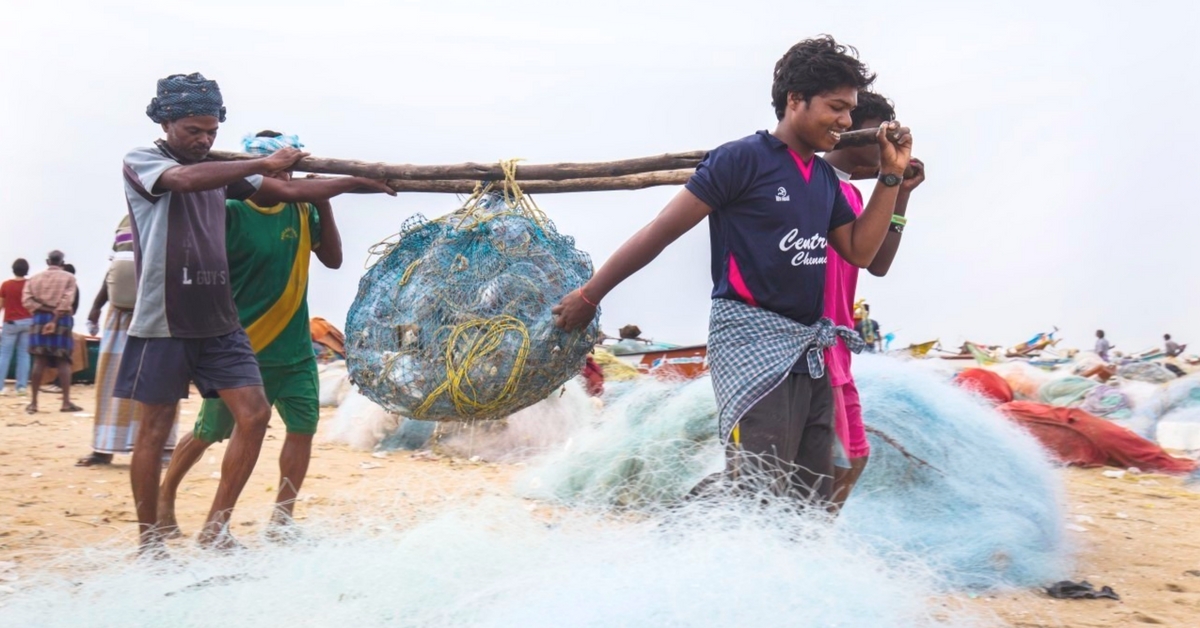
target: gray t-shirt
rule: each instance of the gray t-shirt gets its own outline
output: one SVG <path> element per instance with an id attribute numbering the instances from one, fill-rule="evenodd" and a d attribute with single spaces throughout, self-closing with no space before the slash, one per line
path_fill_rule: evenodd
<path id="1" fill-rule="evenodd" d="M 135 149 L 125 156 L 123 168 L 125 188 L 134 237 L 134 248 L 138 281 L 136 307 L 129 331 L 130 336 L 148 338 L 205 338 L 221 336 L 236 331 L 240 326 L 230 287 L 225 238 L 225 199 L 246 200 L 262 185 L 262 177 L 257 174 L 227 188 L 187 193 L 154 190 L 159 178 L 165 171 L 184 163 L 161 140 L 153 147 Z"/>

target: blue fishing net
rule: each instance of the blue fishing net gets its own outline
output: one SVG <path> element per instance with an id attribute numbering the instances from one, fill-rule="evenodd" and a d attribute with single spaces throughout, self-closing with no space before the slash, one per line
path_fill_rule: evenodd
<path id="1" fill-rule="evenodd" d="M 1064 528 L 1065 515 L 1058 472 L 1036 440 L 1002 415 L 917 364 L 873 356 L 855 358 L 854 369 L 871 442 L 870 460 L 837 525 L 863 538 L 880 553 L 898 563 L 919 555 L 952 588 L 985 588 L 1034 585 L 1060 579 L 1069 573 L 1070 551 Z M 597 425 L 574 435 L 570 447 L 548 456 L 518 481 L 527 496 L 563 503 L 605 507 L 668 508 L 690 493 L 703 478 L 723 468 L 723 449 L 717 439 L 716 402 L 708 377 L 685 383 L 663 383 L 647 377 L 636 381 L 607 407 Z"/>
<path id="2" fill-rule="evenodd" d="M 472 196 L 461 209 L 433 221 L 417 214 L 404 222 L 397 241 L 383 244 L 378 261 L 365 273 L 347 319 L 346 340 L 349 376 L 363 394 L 393 413 L 421 420 L 497 420 L 547 397 L 580 370 L 598 335 L 599 312 L 587 329 L 567 333 L 556 327 L 549 309 L 568 293 L 582 286 L 593 272 L 589 256 L 575 248 L 572 237 L 560 234 L 542 212 L 512 184 L 501 188 L 490 186 Z"/>

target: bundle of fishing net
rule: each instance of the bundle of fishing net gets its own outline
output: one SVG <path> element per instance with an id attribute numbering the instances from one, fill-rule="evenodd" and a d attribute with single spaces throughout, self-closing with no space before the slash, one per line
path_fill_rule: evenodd
<path id="1" fill-rule="evenodd" d="M 339 405 L 332 419 L 328 421 L 328 428 L 324 432 L 323 439 L 327 442 L 345 444 L 354 449 L 369 451 L 374 450 L 381 440 L 398 431 L 407 420 L 386 410 L 363 395 L 352 386 Z"/>
<path id="2" fill-rule="evenodd" d="M 1144 405 L 1147 412 L 1160 417 L 1177 410 L 1185 408 L 1200 407 L 1200 374 L 1195 374 L 1187 377 L 1174 380 L 1165 386 L 1159 387 L 1156 394 L 1149 399 Z"/>
<path id="3" fill-rule="evenodd" d="M 1161 384 L 1172 382 L 1177 378 L 1176 374 L 1158 362 L 1135 362 L 1118 367 L 1118 376 L 1129 380 Z"/>
<path id="4" fill-rule="evenodd" d="M 917 365 L 888 358 L 856 358 L 855 369 L 868 427 L 873 430 L 872 456 L 859 489 L 851 496 L 840 522 L 848 531 L 865 534 L 873 546 L 900 561 L 912 553 L 924 557 L 952 586 L 977 587 L 1036 584 L 1065 576 L 1069 556 L 1062 528 L 1063 511 L 1058 475 L 1036 440 L 938 375 Z M 716 404 L 708 378 L 679 384 L 646 379 L 638 380 L 604 411 L 598 426 L 577 434 L 569 448 L 531 469 L 520 481 L 525 494 L 543 499 L 597 506 L 630 506 L 652 511 L 678 502 L 707 477 L 723 469 L 723 451 L 717 439 Z"/>
<path id="5" fill-rule="evenodd" d="M 1157 387 L 1154 394 L 1136 406 L 1135 416 L 1128 427 L 1144 437 L 1158 442 L 1163 447 L 1188 451 L 1200 450 L 1200 375 L 1194 374 Z"/>
<path id="6" fill-rule="evenodd" d="M 1089 390 L 1085 395 L 1080 407 L 1085 411 L 1096 416 L 1113 419 L 1129 419 L 1132 415 L 1132 403 L 1129 398 L 1119 387 L 1105 384 L 1101 384 Z"/>
<path id="7" fill-rule="evenodd" d="M 620 360 L 610 351 L 603 349 L 597 349 L 593 356 L 596 362 L 601 368 L 605 378 L 605 382 L 623 382 L 632 380 L 638 378 L 641 374 L 638 368 Z"/>
<path id="8" fill-rule="evenodd" d="M 1053 406 L 1068 407 L 1078 406 L 1082 403 L 1088 392 L 1099 385 L 1097 381 L 1077 376 L 1068 376 L 1046 382 L 1038 391 L 1042 402 Z"/>
<path id="9" fill-rule="evenodd" d="M 575 248 L 573 238 L 561 234 L 529 198 L 522 195 L 515 181 L 512 161 L 505 163 L 508 180 L 483 187 L 457 211 L 433 221 L 417 215 L 405 221 L 398 239 L 374 251 L 382 255 L 362 279 L 347 321 L 348 366 L 351 378 L 366 396 L 393 413 L 421 420 L 499 419 L 545 398 L 579 372 L 598 335 L 598 317 L 585 329 L 567 333 L 556 327 L 549 309 L 568 293 L 582 286 L 592 273 L 590 257 Z"/>
<path id="10" fill-rule="evenodd" d="M 652 378 L 641 378 L 621 387 L 610 387 L 612 399 L 594 425 L 575 433 L 569 446 L 547 458 L 521 481 L 521 492 L 536 498 L 595 506 L 650 507 L 671 503 L 682 498 L 706 477 L 721 470 L 725 464 L 723 450 L 717 439 L 717 409 L 711 381 L 704 377 L 690 382 L 670 382 Z"/>
<path id="11" fill-rule="evenodd" d="M 1036 439 L 966 393 L 921 372 L 884 358 L 855 358 L 854 371 L 871 443 L 871 457 L 862 477 L 842 513 L 840 523 L 877 540 L 878 546 L 923 556 L 954 585 L 965 587 L 1026 586 L 1059 579 L 1068 574 L 1070 555 L 1063 528 L 1064 510 L 1059 474 Z"/>

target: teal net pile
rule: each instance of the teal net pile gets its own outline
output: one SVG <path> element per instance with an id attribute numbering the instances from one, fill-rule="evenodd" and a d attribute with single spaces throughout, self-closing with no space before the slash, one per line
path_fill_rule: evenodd
<path id="1" fill-rule="evenodd" d="M 499 419 L 548 397 L 581 369 L 598 336 L 599 312 L 588 328 L 568 333 L 556 327 L 550 309 L 566 294 L 581 287 L 593 273 L 590 257 L 575 248 L 574 238 L 558 233 L 553 224 L 516 185 L 508 162 L 509 181 L 490 184 L 473 195 L 460 210 L 432 221 L 417 215 L 406 220 L 396 241 L 383 244 L 375 252 L 381 256 L 362 278 L 347 320 L 347 361 L 350 378 L 367 397 L 392 412 L 414 419 L 433 421 Z"/>

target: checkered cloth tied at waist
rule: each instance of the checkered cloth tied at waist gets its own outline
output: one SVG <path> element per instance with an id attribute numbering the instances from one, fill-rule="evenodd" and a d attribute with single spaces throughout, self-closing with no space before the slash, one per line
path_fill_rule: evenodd
<path id="1" fill-rule="evenodd" d="M 860 353 L 866 346 L 856 331 L 844 326 L 834 326 L 829 318 L 821 318 L 815 325 L 807 326 L 774 312 L 726 299 L 713 299 L 708 345 L 708 361 L 719 410 L 720 433 L 723 441 L 727 441 L 735 426 L 750 408 L 778 386 L 802 356 L 806 356 L 809 376 L 817 380 L 825 373 L 824 350 L 834 346 L 838 337 L 842 338 L 853 353 Z"/>

